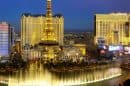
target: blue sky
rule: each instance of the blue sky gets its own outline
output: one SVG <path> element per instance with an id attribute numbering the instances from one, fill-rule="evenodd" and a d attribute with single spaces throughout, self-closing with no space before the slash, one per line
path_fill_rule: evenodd
<path id="1" fill-rule="evenodd" d="M 120 12 L 130 12 L 130 0 L 52 0 L 53 4 L 53 14 L 60 13 L 64 16 L 65 22 L 65 30 L 75 31 L 79 30 L 80 31 L 86 31 L 93 30 L 93 15 L 96 13 L 103 13 Z M 46 9 L 46 0 L 1 0 L 0 11 L 0 21 L 6 21 L 10 23 L 15 27 L 17 31 L 20 30 L 20 18 L 22 13 L 30 13 L 35 14 L 44 13 L 45 15 Z"/>

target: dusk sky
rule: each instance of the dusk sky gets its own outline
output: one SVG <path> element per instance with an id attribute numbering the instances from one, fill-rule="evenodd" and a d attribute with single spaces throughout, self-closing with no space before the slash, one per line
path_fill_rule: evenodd
<path id="1" fill-rule="evenodd" d="M 65 31 L 69 31 L 67 30 L 73 31 L 71 30 L 80 31 L 88 31 L 93 30 L 93 15 L 96 13 L 103 13 L 120 12 L 130 12 L 130 0 L 52 0 L 53 4 L 53 14 L 59 13 L 63 15 L 65 20 Z M 41 13 L 45 14 L 46 12 L 46 0 L 1 0 L 0 11 L 0 21 L 6 21 L 12 24 L 13 27 L 14 25 L 17 31 L 20 30 L 20 18 L 22 13 L 28 13 L 37 14 Z"/>

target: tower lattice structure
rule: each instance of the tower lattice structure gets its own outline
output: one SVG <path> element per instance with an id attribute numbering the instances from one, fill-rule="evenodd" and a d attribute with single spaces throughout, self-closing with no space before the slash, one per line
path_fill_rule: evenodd
<path id="1" fill-rule="evenodd" d="M 56 39 L 57 39 L 56 36 L 55 31 L 53 27 L 53 20 L 52 7 L 52 1 L 51 0 L 47 0 L 47 7 L 46 11 L 47 9 L 46 16 L 46 24 L 44 25 L 46 25 L 44 29 L 42 41 L 44 42 L 42 43 L 49 44 L 57 44 L 58 43 Z"/>

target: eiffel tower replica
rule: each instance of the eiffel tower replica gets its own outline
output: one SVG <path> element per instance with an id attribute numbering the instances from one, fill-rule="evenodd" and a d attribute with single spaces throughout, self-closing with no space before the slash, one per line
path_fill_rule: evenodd
<path id="1" fill-rule="evenodd" d="M 39 47 L 40 45 L 42 52 L 44 61 L 46 59 L 52 59 L 56 58 L 57 54 L 58 53 L 60 49 L 59 48 L 59 44 L 57 40 L 57 38 L 54 27 L 53 26 L 53 22 L 52 7 L 52 3 L 51 5 L 52 1 L 51 0 L 47 0 L 47 5 L 46 20 L 46 24 L 44 25 L 46 25 L 43 31 L 43 39 L 42 37 L 40 44 L 39 42 Z"/>
<path id="2" fill-rule="evenodd" d="M 43 38 L 41 40 L 40 44 L 43 45 L 49 46 L 58 45 L 58 42 L 56 36 L 55 30 L 53 26 L 53 20 L 52 9 L 51 0 L 47 0 L 47 7 L 46 18 L 46 22 L 45 27 L 43 31 Z"/>

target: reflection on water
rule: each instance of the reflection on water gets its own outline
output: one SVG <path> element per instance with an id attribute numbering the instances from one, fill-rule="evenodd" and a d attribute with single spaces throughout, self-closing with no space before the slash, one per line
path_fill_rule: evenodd
<path id="1" fill-rule="evenodd" d="M 73 72 L 69 72 L 55 73 L 50 72 L 41 65 L 42 64 L 38 65 L 37 63 L 33 64 L 35 63 L 29 65 L 31 66 L 26 70 L 21 70 L 13 74 L 4 74 L 6 75 L 1 74 L 0 77 L 1 83 L 5 83 L 9 85 L 7 86 L 66 86 L 75 85 L 86 84 L 90 83 L 104 80 L 119 76 L 121 75 L 121 69 L 119 68 L 114 67 L 110 68 L 102 68 L 99 70 L 80 71 Z"/>

